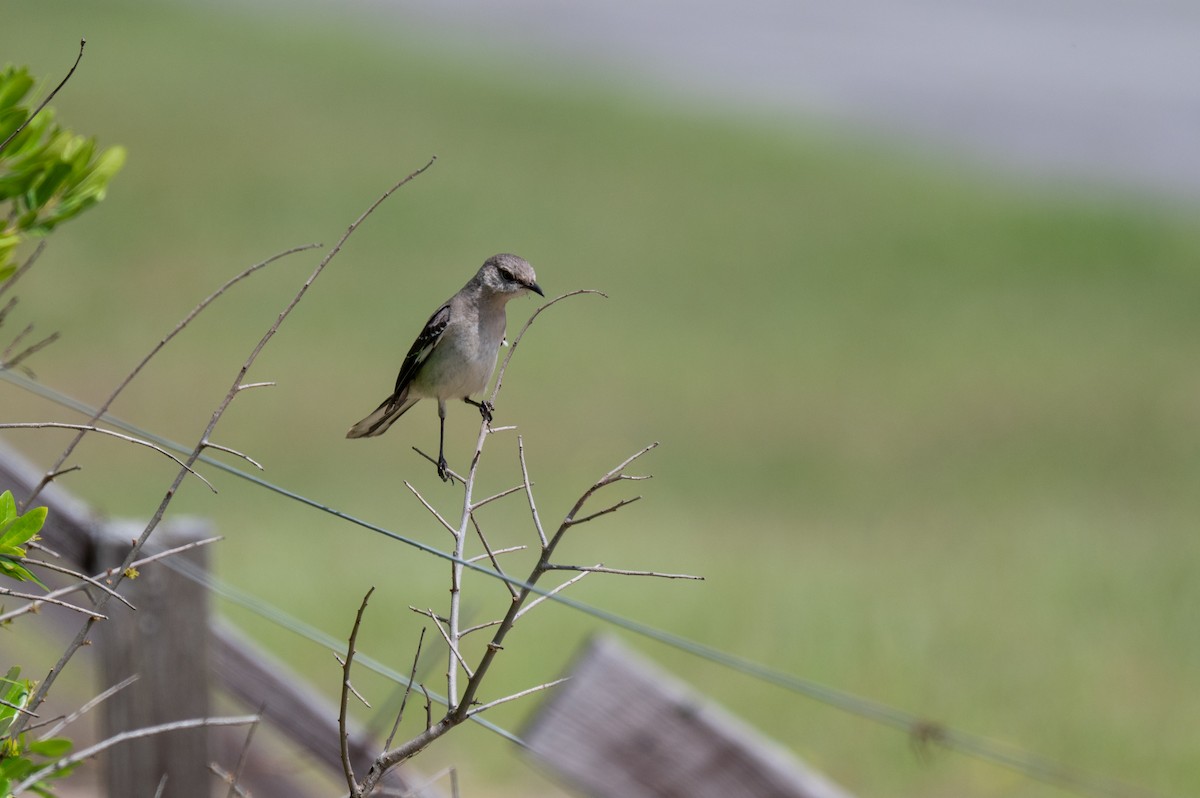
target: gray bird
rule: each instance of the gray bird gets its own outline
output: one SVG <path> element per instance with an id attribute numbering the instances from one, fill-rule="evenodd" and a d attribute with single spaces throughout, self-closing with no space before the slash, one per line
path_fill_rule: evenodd
<path id="1" fill-rule="evenodd" d="M 531 265 L 519 256 L 498 253 L 487 260 L 471 280 L 433 313 L 404 359 L 392 395 L 348 431 L 347 438 L 373 437 L 383 433 L 421 398 L 437 398 L 440 424 L 439 439 L 438 475 L 444 481 L 450 479 L 444 453 L 446 399 L 459 399 L 478 408 L 490 424 L 493 408 L 489 402 L 472 400 L 469 396 L 485 389 L 495 368 L 500 345 L 504 339 L 506 322 L 505 306 L 509 301 L 530 291 L 544 296 Z"/>

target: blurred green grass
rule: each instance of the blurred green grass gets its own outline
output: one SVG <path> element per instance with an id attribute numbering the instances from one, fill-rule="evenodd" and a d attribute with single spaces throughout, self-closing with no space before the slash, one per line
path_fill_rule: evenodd
<path id="1" fill-rule="evenodd" d="M 521 425 L 544 519 L 562 512 L 585 485 L 645 443 L 663 441 L 646 460 L 645 501 L 570 540 L 568 558 L 707 575 L 705 584 L 584 580 L 577 597 L 721 648 L 1079 766 L 1178 795 L 1200 790 L 1200 644 L 1196 632 L 1200 449 L 1197 357 L 1200 239 L 1193 210 L 1032 189 L 902 155 L 837 131 L 717 115 L 497 51 L 464 53 L 410 31 L 331 9 L 233 11 L 173 3 L 7 3 L 0 52 L 56 83 L 87 35 L 84 64 L 54 104 L 69 125 L 130 149 L 129 163 L 105 204 L 59 234 L 22 288 L 22 318 L 65 337 L 33 363 L 43 381 L 95 402 L 199 299 L 240 268 L 289 246 L 319 240 L 329 245 L 384 188 L 437 153 L 438 164 L 386 204 L 357 234 L 270 345 L 251 377 L 280 384 L 239 398 L 218 439 L 263 461 L 273 482 L 443 547 L 448 543 L 401 484 L 406 478 L 445 508 L 455 497 L 407 447 L 436 445 L 435 411 L 420 406 L 383 440 L 347 443 L 343 430 L 386 395 L 399 360 L 426 314 L 496 250 L 527 256 L 550 294 L 587 286 L 611 295 L 572 299 L 542 317 L 512 363 L 498 419 Z M 218 575 L 335 634 L 344 634 L 366 586 L 379 585 L 362 648 L 404 669 L 419 625 L 405 607 L 444 603 L 444 564 L 217 475 L 218 497 L 190 485 L 178 510 L 213 517 L 227 538 L 216 555 Z M 989 767 L 942 755 L 925 765 L 902 736 L 640 641 L 646 650 L 861 795 L 1058 795 Z M 320 256 L 306 254 L 272 267 L 220 301 L 117 403 L 116 413 L 182 441 L 194 440 L 246 354 Z M 163 464 L 105 441 L 90 443 L 68 485 L 112 515 L 148 516 L 170 477 Z M 594 623 L 549 607 L 508 646 L 495 690 L 553 677 Z M 429 753 L 431 763 L 456 762 L 476 795 L 539 781 L 475 729 Z M 329 658 L 230 607 L 229 612 L 332 694 L 338 676 Z M 484 492 L 512 484 L 516 444 L 502 435 L 488 445 Z M 528 525 L 518 504 L 490 511 L 495 539 L 528 542 Z M 449 418 L 450 461 L 463 461 L 478 423 L 466 407 Z M 0 383 L 4 414 L 23 421 L 58 413 Z M 480 585 L 468 608 L 482 619 L 504 598 L 500 588 Z M 44 457 L 59 439 L 28 434 L 6 438 Z M 506 707 L 496 720 L 515 728 L 529 705 Z M 509 306 L 514 331 L 534 304 Z"/>

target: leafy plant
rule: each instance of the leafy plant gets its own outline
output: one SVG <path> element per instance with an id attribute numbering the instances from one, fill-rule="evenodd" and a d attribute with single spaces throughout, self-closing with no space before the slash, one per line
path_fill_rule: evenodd
<path id="1" fill-rule="evenodd" d="M 20 667 L 12 667 L 0 681 L 0 761 L 0 796 L 8 796 L 13 785 L 28 779 L 52 761 L 62 758 L 72 749 L 72 742 L 64 738 L 30 740 L 25 732 L 8 738 L 9 733 L 20 714 L 26 711 L 35 686 L 31 680 L 20 678 Z M 46 519 L 46 507 L 37 507 L 19 516 L 11 491 L 5 491 L 0 497 L 0 573 L 20 581 L 32 581 L 45 587 L 19 560 L 25 553 L 24 545 L 36 538 Z M 38 795 L 50 796 L 54 795 L 44 781 L 38 781 L 29 788 Z M 53 771 L 49 778 L 60 778 L 68 774 L 72 767 Z"/>
<path id="2" fill-rule="evenodd" d="M 45 521 L 47 513 L 47 507 L 34 508 L 19 516 L 11 491 L 5 491 L 0 497 L 0 573 L 20 581 L 32 581 L 45 589 L 44 584 L 19 561 L 25 556 L 24 545 L 36 538 Z"/>
<path id="3" fill-rule="evenodd" d="M 27 68 L 8 66 L 0 74 L 0 213 L 3 219 L 0 228 L 0 282 L 14 272 L 13 252 L 26 237 L 43 235 L 103 199 L 110 181 L 124 164 L 126 151 L 118 145 L 98 152 L 94 138 L 78 135 L 56 124 L 53 110 L 48 108 L 33 112 L 22 103 L 35 84 Z"/>
<path id="4" fill-rule="evenodd" d="M 0 748 L 0 796 L 9 796 L 12 786 L 23 781 L 43 768 L 50 762 L 61 758 L 70 752 L 73 744 L 69 739 L 53 738 L 29 741 L 26 734 L 22 733 L 14 738 L 4 740 Z M 24 711 L 34 687 L 33 681 L 20 679 L 20 668 L 12 667 L 0 682 L 0 737 L 6 735 L 19 713 Z M 38 781 L 29 788 L 38 795 L 52 797 L 53 793 L 44 781 Z M 52 772 L 48 777 L 57 779 L 67 775 L 74 767 L 70 766 Z"/>

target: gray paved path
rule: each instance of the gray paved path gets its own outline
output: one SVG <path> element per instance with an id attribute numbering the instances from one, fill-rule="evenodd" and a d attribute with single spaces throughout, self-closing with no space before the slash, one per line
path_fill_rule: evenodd
<path id="1" fill-rule="evenodd" d="M 1200 1 L 1188 0 L 748 0 L 733 3 L 704 0 L 376 0 L 377 7 L 470 44 L 482 40 L 556 62 L 567 60 L 609 70 L 688 96 L 850 122 L 860 127 L 983 158 L 1001 168 L 1049 176 L 1079 176 L 1168 196 L 1200 200 Z"/>

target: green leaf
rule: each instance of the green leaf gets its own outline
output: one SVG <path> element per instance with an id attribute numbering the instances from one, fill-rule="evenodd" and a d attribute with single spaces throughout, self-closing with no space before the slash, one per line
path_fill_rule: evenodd
<path id="1" fill-rule="evenodd" d="M 0 573 L 1 573 L 19 581 L 30 581 L 47 590 L 47 586 L 31 572 L 21 564 L 4 556 L 0 556 Z"/>
<path id="2" fill-rule="evenodd" d="M 31 540 L 41 529 L 47 516 L 47 508 L 43 506 L 31 509 L 21 516 L 9 522 L 7 529 L 0 525 L 0 553 L 5 552 L 6 547 L 19 547 Z M 23 556 L 24 552 L 20 551 L 16 556 Z"/>
<path id="3" fill-rule="evenodd" d="M 71 740 L 63 738 L 52 738 L 50 739 L 37 741 L 32 743 L 27 746 L 28 751 L 50 759 L 57 759 L 62 757 L 69 753 L 72 748 L 73 744 Z"/>
<path id="4" fill-rule="evenodd" d="M 10 490 L 5 490 L 0 496 L 0 527 L 8 523 L 17 517 L 16 506 L 15 500 Z"/>
<path id="5" fill-rule="evenodd" d="M 25 68 L 16 69 L 11 67 L 0 74 L 0 109 L 8 108 L 21 101 L 34 84 L 34 80 Z"/>

